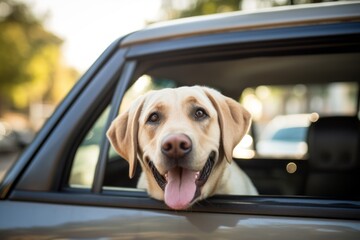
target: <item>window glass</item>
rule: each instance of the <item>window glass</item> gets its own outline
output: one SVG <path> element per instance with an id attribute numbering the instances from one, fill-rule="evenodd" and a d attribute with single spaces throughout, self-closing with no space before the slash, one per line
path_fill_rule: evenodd
<path id="1" fill-rule="evenodd" d="M 70 172 L 69 183 L 70 187 L 83 188 L 91 188 L 100 151 L 101 144 L 101 140 L 106 131 L 105 126 L 110 111 L 110 107 L 107 107 L 86 135 L 75 154 L 72 167 Z M 136 187 L 136 183 L 137 179 L 128 179 L 128 167 L 127 162 L 118 155 L 112 147 L 109 149 L 109 155 L 104 182 L 104 186 L 113 187 Z M 120 108 L 120 112 L 125 111 L 129 106 L 129 104 L 139 96 L 151 90 L 169 87 L 174 87 L 176 86 L 174 82 L 169 80 L 162 80 L 154 79 L 147 75 L 143 75 L 128 89 L 122 101 Z"/>
<path id="2" fill-rule="evenodd" d="M 100 150 L 101 140 L 103 136 L 105 126 L 110 110 L 109 106 L 100 116 L 92 127 L 86 135 L 76 152 L 70 174 L 69 185 L 72 187 L 91 188 L 93 182 L 96 165 L 99 156 Z"/>
<path id="3" fill-rule="evenodd" d="M 234 151 L 234 155 L 238 157 L 252 157 L 257 156 L 295 158 L 302 158 L 306 157 L 307 151 L 306 136 L 307 138 L 307 130 L 311 122 L 317 121 L 319 117 L 326 116 L 344 115 L 353 116 L 357 115 L 357 100 L 358 84 L 345 82 L 339 83 L 305 85 L 263 86 L 265 85 L 245 89 L 241 97 L 241 101 L 246 108 L 252 113 L 253 118 L 254 136 L 248 136 L 246 140 L 251 143 L 254 137 L 255 143 L 247 146 L 248 151 L 255 150 L 252 154 L 245 155 L 242 148 L 238 148 Z"/>
<path id="4" fill-rule="evenodd" d="M 311 124 L 326 116 L 356 116 L 358 112 L 357 106 L 359 86 L 356 78 L 359 72 L 354 60 L 358 58 L 358 54 L 324 55 L 265 57 L 242 59 L 231 59 L 211 61 L 190 61 L 186 63 L 157 65 L 159 67 L 152 67 L 138 78 L 134 82 L 126 92 L 118 110 L 119 114 L 127 110 L 132 102 L 139 96 L 151 90 L 176 87 L 187 85 L 203 85 L 216 89 L 225 95 L 239 101 L 252 115 L 253 126 L 233 151 L 234 161 L 250 178 L 260 194 L 271 195 L 292 195 L 325 196 L 323 186 L 318 187 L 313 191 L 309 191 L 309 176 L 312 164 L 308 152 L 307 139 L 308 129 Z M 70 180 L 70 186 L 90 187 L 92 182 L 96 163 L 100 148 L 100 140 L 106 131 L 104 126 L 108 113 L 104 113 L 89 132 L 76 154 Z M 138 191 L 137 184 L 141 171 L 138 163 L 134 178 L 129 179 L 129 163 L 121 157 L 110 147 L 104 177 L 104 188 L 133 190 Z M 335 187 L 329 187 L 329 192 L 333 194 Z M 338 186 L 335 192 L 343 188 Z M 134 75 L 138 75 L 136 68 Z M 322 173 L 327 173 L 325 168 Z M 94 138 L 94 134 L 100 135 Z"/>

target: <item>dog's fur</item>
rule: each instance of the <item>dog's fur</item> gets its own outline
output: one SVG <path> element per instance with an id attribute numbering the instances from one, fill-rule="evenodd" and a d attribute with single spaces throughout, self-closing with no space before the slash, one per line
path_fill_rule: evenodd
<path id="1" fill-rule="evenodd" d="M 137 161 L 139 161 L 143 171 L 137 187 L 146 189 L 151 197 L 160 200 L 164 200 L 169 207 L 175 209 L 185 209 L 189 207 L 195 202 L 215 194 L 223 194 L 256 195 L 257 191 L 248 177 L 235 163 L 232 164 L 232 151 L 248 130 L 251 120 L 250 114 L 237 102 L 212 89 L 205 87 L 194 86 L 152 91 L 140 97 L 134 101 L 128 111 L 124 112 L 115 119 L 108 130 L 107 135 L 114 149 L 129 162 L 129 176 L 133 177 L 136 167 Z M 208 176 L 205 172 L 210 172 Z"/>

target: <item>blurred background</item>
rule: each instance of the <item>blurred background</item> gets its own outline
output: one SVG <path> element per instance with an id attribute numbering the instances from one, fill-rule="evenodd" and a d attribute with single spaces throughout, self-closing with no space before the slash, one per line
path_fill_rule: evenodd
<path id="1" fill-rule="evenodd" d="M 174 0 L 30 0 L 0 0 L 0 180 L 2 176 L 2 169 L 6 169 L 21 151 L 25 147 L 31 142 L 34 136 L 77 80 L 91 65 L 112 41 L 124 35 L 145 27 L 151 23 L 186 17 L 241 10 L 251 11 L 259 9 L 285 5 L 292 5 L 321 2 L 329 2 L 318 0 Z"/>

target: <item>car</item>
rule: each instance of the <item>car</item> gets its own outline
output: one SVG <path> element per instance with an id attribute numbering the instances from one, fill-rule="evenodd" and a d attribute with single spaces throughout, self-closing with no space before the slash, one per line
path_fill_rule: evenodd
<path id="1" fill-rule="evenodd" d="M 29 238 L 37 239 L 58 238 L 115 239 L 168 239 L 172 238 L 195 239 L 265 239 L 358 239 L 360 235 L 359 105 L 360 47 L 360 2 L 337 2 L 276 8 L 254 12 L 236 12 L 178 20 L 153 25 L 115 40 L 81 78 L 5 176 L 0 185 L 0 239 Z M 243 158 L 234 156 L 232 164 L 238 164 L 251 179 L 259 192 L 259 196 L 218 195 L 197 203 L 188 210 L 180 211 L 171 210 L 162 202 L 150 198 L 144 190 L 135 188 L 141 170 L 136 168 L 134 177 L 130 180 L 128 165 L 110 146 L 105 134 L 113 119 L 138 96 L 153 89 L 176 87 L 185 85 L 204 85 L 217 89 L 225 95 L 240 101 L 253 116 L 253 124 L 242 144 L 254 153 Z M 311 123 L 306 132 L 307 153 L 300 159 L 294 157 L 262 156 L 257 153 L 257 143 L 264 128 L 275 116 L 309 113 L 316 112 L 320 119 Z"/>
<path id="2" fill-rule="evenodd" d="M 21 131 L 13 129 L 10 123 L 7 121 L 0 119 L 0 183 L 8 169 L 10 168 L 18 156 L 22 149 L 24 149 L 26 145 L 30 143 L 33 136 L 32 132 L 23 130 Z"/>
<path id="3" fill-rule="evenodd" d="M 18 145 L 16 140 L 16 136 L 11 128 L 7 122 L 3 121 L 0 120 L 0 153 L 14 152 L 18 150 Z"/>
<path id="4" fill-rule="evenodd" d="M 275 156 L 279 158 L 283 157 L 286 158 L 286 157 L 303 158 L 307 151 L 307 142 L 306 137 L 310 123 L 318 120 L 318 113 L 313 113 L 311 114 L 305 114 L 281 115 L 277 116 L 269 122 L 265 128 L 262 132 L 260 139 L 257 143 L 257 153 L 264 156 Z"/>

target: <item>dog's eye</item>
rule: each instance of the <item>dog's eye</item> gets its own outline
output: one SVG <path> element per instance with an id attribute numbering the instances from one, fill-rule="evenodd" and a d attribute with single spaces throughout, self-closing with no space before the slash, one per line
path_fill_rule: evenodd
<path id="1" fill-rule="evenodd" d="M 158 113 L 155 112 L 151 114 L 150 115 L 147 120 L 148 123 L 158 123 L 160 119 L 160 117 Z"/>
<path id="2" fill-rule="evenodd" d="M 206 112 L 203 108 L 197 108 L 195 112 L 194 116 L 196 120 L 202 120 L 208 116 Z"/>

